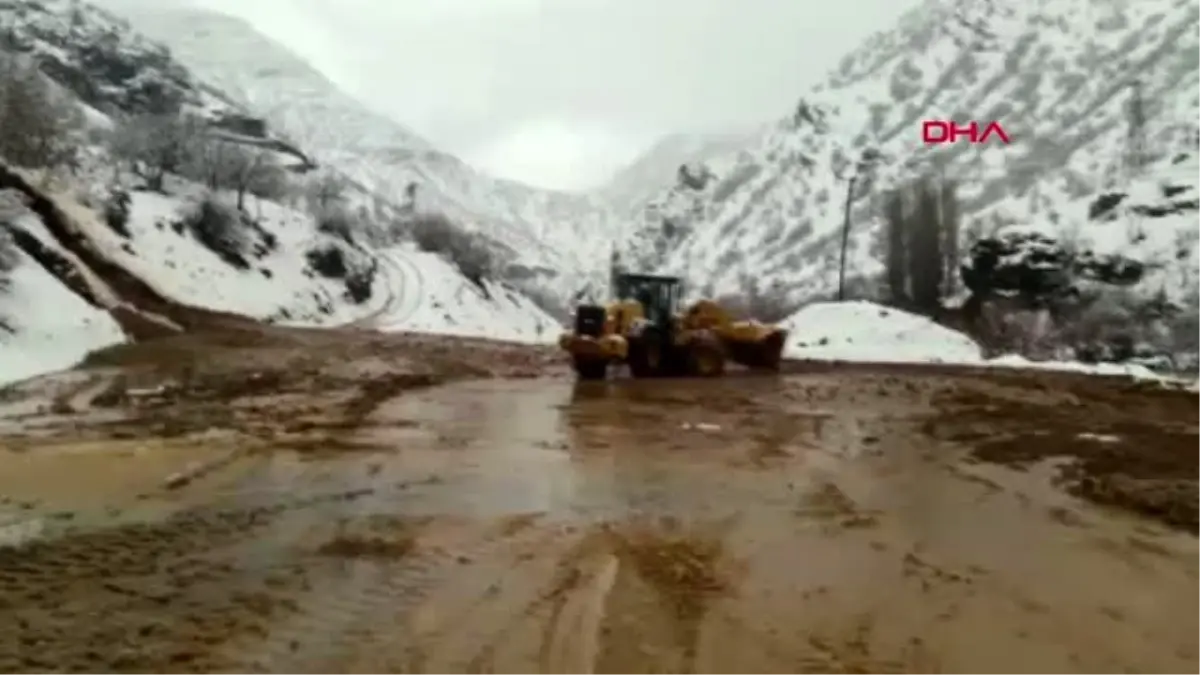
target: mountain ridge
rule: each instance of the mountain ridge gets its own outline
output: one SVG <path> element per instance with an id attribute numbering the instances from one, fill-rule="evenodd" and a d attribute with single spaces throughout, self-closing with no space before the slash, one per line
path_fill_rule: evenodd
<path id="1" fill-rule="evenodd" d="M 139 34 L 120 18 L 86 3 L 60 0 L 15 0 L 0 7 L 7 30 L 0 60 L 7 78 L 1 125 L 60 118 L 55 145 L 70 145 L 71 152 L 25 157 L 34 164 L 14 165 L 12 157 L 0 162 L 0 352 L 22 357 L 4 360 L 0 381 L 70 366 L 86 353 L 118 341 L 150 339 L 191 330 L 269 331 L 271 324 L 350 330 L 409 331 L 536 341 L 551 339 L 557 322 L 528 298 L 484 268 L 468 267 L 452 245 L 462 234 L 442 228 L 438 242 L 392 226 L 398 211 L 370 214 L 370 193 L 353 189 L 315 195 L 310 166 L 284 162 L 300 151 L 239 102 L 173 59 L 169 50 Z M 69 309 L 69 316 L 43 311 L 48 301 Z M 249 171 L 263 181 L 248 188 Z"/>
<path id="2" fill-rule="evenodd" d="M 616 220 L 609 205 L 592 195 L 546 190 L 486 174 L 450 153 L 438 149 L 401 124 L 376 113 L 343 91 L 298 55 L 254 29 L 250 22 L 218 12 L 194 7 L 147 6 L 136 2 L 126 16 L 138 30 L 172 46 L 172 53 L 200 78 L 236 95 L 242 104 L 269 119 L 273 125 L 311 150 L 322 163 L 334 168 L 377 195 L 399 201 L 410 184 L 417 184 L 420 207 L 440 213 L 495 242 L 510 263 L 503 276 L 565 302 L 582 290 L 601 284 Z M 131 6 L 118 0 L 108 0 L 106 7 Z"/>
<path id="3" fill-rule="evenodd" d="M 779 121 L 740 150 L 706 162 L 715 179 L 700 189 L 672 185 L 642 206 L 642 226 L 628 248 L 635 265 L 682 273 L 700 285 L 711 281 L 718 291 L 737 291 L 739 274 L 778 279 L 796 303 L 833 292 L 846 183 L 833 175 L 871 147 L 894 159 L 872 172 L 873 189 L 860 191 L 853 201 L 849 265 L 852 276 L 874 279 L 882 271 L 878 246 L 881 193 L 925 173 L 944 173 L 958 178 L 965 225 L 987 229 L 996 224 L 1054 220 L 1088 231 L 1087 204 L 1115 184 L 1125 136 L 1126 84 L 1143 77 L 1142 95 L 1155 106 L 1146 132 L 1147 144 L 1161 154 L 1145 164 L 1168 164 L 1177 153 L 1195 157 L 1195 120 L 1200 101 L 1196 85 L 1197 7 L 1179 0 L 1133 3 L 1115 0 L 1089 14 L 1089 2 L 1041 3 L 968 13 L 968 2 L 928 0 L 903 16 L 894 30 L 882 32 L 847 54 L 825 81 L 803 96 L 790 118 Z M 920 140 L 921 119 L 1000 120 L 1014 137 L 1012 145 L 924 147 Z M 1095 27 L 1076 25 L 1089 16 Z"/>

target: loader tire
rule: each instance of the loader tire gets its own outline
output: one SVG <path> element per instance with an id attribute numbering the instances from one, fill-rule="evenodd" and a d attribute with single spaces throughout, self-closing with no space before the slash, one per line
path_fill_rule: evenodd
<path id="1" fill-rule="evenodd" d="M 574 362 L 574 369 L 579 380 L 584 381 L 592 381 L 603 380 L 607 377 L 608 361 L 593 359 L 576 359 Z"/>
<path id="2" fill-rule="evenodd" d="M 688 346 L 687 361 L 687 374 L 699 377 L 718 377 L 724 375 L 726 360 L 724 350 L 719 340 L 711 334 L 703 334 L 696 337 Z"/>
<path id="3" fill-rule="evenodd" d="M 638 378 L 660 377 L 663 373 L 665 353 L 663 354 L 661 341 L 657 333 L 652 330 L 648 330 L 637 338 L 629 341 L 627 360 L 631 376 Z"/>
<path id="4" fill-rule="evenodd" d="M 772 371 L 777 371 L 780 369 L 786 334 L 781 332 L 775 332 L 770 335 L 764 340 L 760 346 L 760 357 L 758 367 L 763 370 Z"/>

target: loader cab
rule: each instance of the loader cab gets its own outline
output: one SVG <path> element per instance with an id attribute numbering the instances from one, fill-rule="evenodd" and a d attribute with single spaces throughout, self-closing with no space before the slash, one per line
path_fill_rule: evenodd
<path id="1" fill-rule="evenodd" d="M 636 300 L 642 305 L 645 318 L 656 326 L 666 328 L 670 326 L 682 296 L 682 283 L 679 277 L 673 277 L 638 274 L 621 274 L 616 279 L 615 295 L 621 300 Z"/>

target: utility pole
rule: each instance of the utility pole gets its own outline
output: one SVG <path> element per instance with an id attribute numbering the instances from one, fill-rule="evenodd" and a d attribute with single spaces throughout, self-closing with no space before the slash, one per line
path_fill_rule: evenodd
<path id="1" fill-rule="evenodd" d="M 887 160 L 886 156 L 875 147 L 865 148 L 853 165 L 835 169 L 834 174 L 835 178 L 840 179 L 846 178 L 845 171 L 851 171 L 848 181 L 841 241 L 837 298 L 839 302 L 845 300 L 845 276 L 846 260 L 851 222 L 851 211 L 856 187 L 860 179 L 867 183 L 869 190 L 874 184 L 874 177 L 873 173 L 878 165 Z"/>
<path id="2" fill-rule="evenodd" d="M 851 221 L 851 210 L 855 186 L 860 176 L 856 171 L 848 180 L 847 192 L 844 210 L 844 220 L 841 241 L 837 299 L 841 303 L 845 298 L 845 280 L 846 260 Z"/>
<path id="3" fill-rule="evenodd" d="M 1123 159 L 1124 188 L 1128 190 L 1132 182 L 1143 175 L 1148 158 L 1145 136 L 1145 129 L 1147 119 L 1141 81 L 1136 79 L 1130 84 L 1131 94 L 1126 108 L 1128 125 L 1125 151 Z M 1127 224 L 1127 235 L 1134 240 L 1139 240 L 1144 236 L 1139 216 L 1132 210 L 1126 208 L 1126 215 L 1129 220 Z"/>
<path id="4" fill-rule="evenodd" d="M 1126 144 L 1126 154 L 1125 161 L 1127 177 L 1132 178 L 1140 176 L 1148 160 L 1145 135 L 1145 129 L 1147 118 L 1141 80 L 1135 80 L 1131 85 L 1131 95 L 1127 108 L 1127 120 L 1128 124 Z"/>
<path id="5" fill-rule="evenodd" d="M 620 273 L 620 257 L 615 242 L 611 246 L 610 260 L 609 287 L 608 291 L 610 299 L 619 300 L 616 296 L 617 292 L 617 279 Z"/>

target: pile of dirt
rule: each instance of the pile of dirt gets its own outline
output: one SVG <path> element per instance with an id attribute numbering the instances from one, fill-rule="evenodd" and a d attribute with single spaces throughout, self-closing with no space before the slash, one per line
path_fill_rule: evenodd
<path id="1" fill-rule="evenodd" d="M 416 551 L 421 528 L 429 524 L 429 518 L 406 518 L 380 514 L 374 514 L 358 521 L 340 523 L 337 534 L 316 549 L 318 555 L 337 558 L 358 559 L 396 560 L 404 558 Z"/>
<path id="2" fill-rule="evenodd" d="M 360 331 L 261 326 L 250 329 L 186 333 L 144 342 L 115 345 L 91 353 L 79 367 L 87 384 L 71 387 L 54 401 L 57 416 L 43 435 L 81 436 L 80 421 L 93 411 L 105 411 L 103 418 L 87 422 L 84 435 L 99 438 L 179 437 L 219 429 L 267 441 L 285 441 L 298 447 L 345 450 L 345 430 L 359 427 L 383 402 L 415 390 L 467 379 L 520 378 L 566 372 L 553 349 L 486 340 L 405 334 L 383 334 Z"/>

